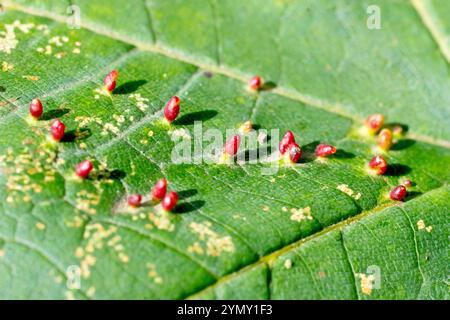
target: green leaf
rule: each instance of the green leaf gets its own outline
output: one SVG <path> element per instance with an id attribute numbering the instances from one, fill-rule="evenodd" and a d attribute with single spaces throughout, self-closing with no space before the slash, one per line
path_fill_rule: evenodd
<path id="1" fill-rule="evenodd" d="M 448 6 L 445 1 L 377 1 L 381 14 L 381 30 L 367 28 L 369 1 L 286 0 L 282 1 L 208 1 L 155 0 L 37 1 L 6 1 L 0 21 L 0 131 L 0 298 L 98 299 L 117 298 L 181 299 L 185 298 L 252 299 L 448 299 L 446 248 L 448 235 L 450 143 L 450 99 Z M 271 166 L 265 163 L 223 165 L 202 163 L 176 164 L 171 159 L 176 135 L 195 135 L 195 120 L 202 121 L 202 130 L 219 129 L 223 134 L 249 120 L 262 129 L 292 130 L 305 153 L 302 162 L 294 166 L 282 166 L 272 175 L 261 174 Z M 408 130 L 386 155 L 390 168 L 386 176 L 371 176 L 366 164 L 377 151 L 375 138 L 360 133 L 364 117 L 377 112 L 385 114 L 389 125 L 399 123 Z M 128 194 L 141 193 L 147 197 L 156 180 L 164 176 L 169 180 L 170 189 L 179 191 L 181 201 L 174 212 L 168 214 L 149 204 L 133 211 L 125 203 Z M 170 128 L 160 121 L 165 103 L 173 94 L 182 98 L 181 116 Z M 405 203 L 395 203 L 388 198 L 389 191 L 407 178 L 414 182 Z M 118 86 L 111 97 L 99 93 L 104 76 L 115 67 L 120 73 Z M 66 138 L 59 144 L 49 142 L 48 127 L 56 116 L 67 126 Z M 87 158 L 95 161 L 95 175 L 83 182 L 74 175 L 74 165 Z M 334 156 L 321 161 L 310 156 L 318 142 L 334 144 L 340 151 Z M 44 102 L 45 112 L 41 120 L 33 122 L 28 115 L 28 102 L 37 96 Z M 254 94 L 245 85 L 255 73 L 275 87 Z M 76 21 L 66 13 L 80 12 L 81 29 L 68 28 Z M 80 270 L 80 289 L 73 286 Z"/>

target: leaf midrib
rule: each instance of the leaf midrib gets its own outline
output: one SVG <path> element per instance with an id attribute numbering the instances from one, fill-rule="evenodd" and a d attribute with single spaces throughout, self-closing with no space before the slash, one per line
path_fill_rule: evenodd
<path id="1" fill-rule="evenodd" d="M 217 73 L 242 82 L 247 83 L 249 78 L 254 75 L 245 74 L 236 69 L 227 67 L 222 64 L 220 65 L 202 62 L 198 58 L 176 49 L 167 47 L 157 42 L 152 44 L 144 42 L 138 40 L 128 39 L 119 33 L 112 30 L 108 30 L 92 23 L 87 23 L 82 21 L 80 26 L 85 29 L 100 35 L 131 45 L 140 50 L 155 53 L 172 59 L 190 64 L 202 69 Z M 308 106 L 320 109 L 340 116 L 351 120 L 357 123 L 363 123 L 364 119 L 348 112 L 343 108 L 343 104 L 338 102 L 332 102 L 305 94 L 298 91 L 281 86 L 277 86 L 269 92 L 292 100 L 300 102 Z M 66 23 L 67 17 L 46 10 L 29 8 L 19 4 L 12 3 L 6 0 L 4 5 L 6 9 L 16 10 L 30 15 L 44 17 L 62 23 Z M 409 131 L 408 136 L 415 140 L 445 148 L 450 149 L 450 140 L 437 139 L 427 135 L 419 134 Z M 436 42 L 439 49 L 443 50 L 433 34 L 432 39 Z M 432 33 L 425 24 L 425 28 Z M 423 16 L 418 13 L 419 17 Z M 440 51 L 444 56 L 444 52 Z"/>
<path id="2" fill-rule="evenodd" d="M 242 274 L 260 265 L 266 264 L 270 270 L 278 257 L 290 251 L 298 248 L 307 243 L 336 230 L 342 231 L 345 227 L 358 222 L 365 218 L 375 215 L 389 208 L 398 207 L 404 212 L 404 203 L 385 203 L 369 210 L 360 213 L 347 219 L 326 227 L 320 231 L 292 243 L 280 249 L 274 251 L 266 255 L 261 257 L 256 261 L 222 277 L 218 281 L 187 297 L 184 299 L 195 299 L 203 293 L 216 287 L 223 283 L 240 276 Z M 431 192 L 448 187 L 449 185 L 445 184 L 441 186 L 430 190 L 422 194 L 413 200 L 418 200 Z M 354 275 L 353 269 L 352 274 Z"/>

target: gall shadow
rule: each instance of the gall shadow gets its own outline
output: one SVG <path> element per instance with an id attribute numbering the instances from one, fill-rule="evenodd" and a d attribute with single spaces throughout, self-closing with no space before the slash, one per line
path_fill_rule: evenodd
<path id="1" fill-rule="evenodd" d="M 179 199 L 182 200 L 193 196 L 197 194 L 199 192 L 195 189 L 186 189 L 188 190 L 179 191 L 178 194 Z"/>
<path id="2" fill-rule="evenodd" d="M 195 121 L 206 121 L 211 119 L 216 116 L 218 112 L 214 110 L 202 110 L 204 111 L 199 111 L 186 114 L 177 119 L 173 122 L 173 124 L 178 125 L 193 125 Z"/>
<path id="3" fill-rule="evenodd" d="M 51 120 L 57 118 L 59 118 L 70 112 L 71 110 L 67 108 L 61 108 L 63 109 L 58 109 L 50 110 L 46 112 L 42 115 L 40 119 L 45 121 L 46 120 Z"/>
<path id="4" fill-rule="evenodd" d="M 416 141 L 411 139 L 401 139 L 396 143 L 392 145 L 391 150 L 402 150 L 410 147 L 416 143 Z"/>
<path id="5" fill-rule="evenodd" d="M 0 93 L 6 92 L 6 88 L 4 86 L 0 86 Z"/>
<path id="6" fill-rule="evenodd" d="M 260 91 L 268 91 L 272 90 L 277 87 L 276 83 L 272 81 L 267 81 L 266 83 L 265 81 L 259 90 Z"/>
<path id="7" fill-rule="evenodd" d="M 65 133 L 63 139 L 60 141 L 65 142 L 73 142 L 83 140 L 91 136 L 91 130 L 89 129 L 83 129 L 81 130 L 71 130 Z"/>
<path id="8" fill-rule="evenodd" d="M 234 160 L 239 163 L 242 161 L 245 163 L 253 163 L 259 160 L 260 159 L 262 159 L 261 155 L 264 155 L 266 159 L 268 157 L 272 154 L 273 148 L 269 143 L 268 145 L 262 146 L 256 149 L 246 150 L 238 153 L 235 158 Z"/>
<path id="9" fill-rule="evenodd" d="M 317 158 L 315 155 L 315 151 L 316 147 L 321 143 L 318 141 L 314 141 L 305 145 L 301 146 L 302 151 L 302 155 L 298 163 L 308 163 L 315 160 Z"/>
<path id="10" fill-rule="evenodd" d="M 134 81 L 130 81 L 123 84 L 116 88 L 113 92 L 115 94 L 129 94 L 134 92 L 142 86 L 146 84 L 148 82 L 145 80 L 138 80 Z"/>
<path id="11" fill-rule="evenodd" d="M 92 175 L 92 180 L 111 180 L 109 179 L 115 180 L 119 180 L 125 178 L 126 174 L 123 170 L 116 169 L 114 170 L 110 170 L 104 169 L 106 170 L 101 170 Z"/>
<path id="12" fill-rule="evenodd" d="M 407 196 L 406 195 L 405 201 L 408 201 L 413 199 L 421 195 L 422 193 L 423 192 L 413 191 L 408 191 Z"/>
<path id="13" fill-rule="evenodd" d="M 197 210 L 205 205 L 205 201 L 201 200 L 193 200 L 195 201 L 188 202 L 184 202 L 179 204 L 174 208 L 173 213 L 178 214 L 182 214 Z"/>
<path id="14" fill-rule="evenodd" d="M 387 176 L 402 176 L 408 174 L 411 170 L 411 168 L 409 166 L 401 164 L 389 164 L 387 170 L 385 174 Z"/>
<path id="15" fill-rule="evenodd" d="M 346 151 L 341 149 L 337 149 L 335 155 L 334 153 L 333 157 L 343 159 L 350 159 L 355 157 L 355 154 Z"/>
<path id="16" fill-rule="evenodd" d="M 187 200 L 186 199 L 196 195 L 199 192 L 195 189 L 187 189 L 185 190 L 179 191 L 178 194 L 179 200 L 185 200 L 187 201 L 182 202 L 178 204 L 177 205 L 172 212 L 176 214 L 182 214 L 197 210 L 198 209 L 204 206 L 205 202 L 205 201 L 201 200 L 197 200 L 191 201 Z"/>

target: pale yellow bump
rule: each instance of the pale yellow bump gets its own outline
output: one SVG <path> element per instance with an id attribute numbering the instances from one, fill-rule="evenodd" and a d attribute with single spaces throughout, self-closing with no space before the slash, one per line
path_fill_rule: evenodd
<path id="1" fill-rule="evenodd" d="M 150 212 L 147 214 L 148 220 L 152 222 L 155 227 L 160 230 L 163 230 L 171 232 L 175 229 L 175 227 L 172 223 L 170 218 L 170 214 L 164 211 L 160 212 L 156 212 L 158 213 Z"/>
<path id="2" fill-rule="evenodd" d="M 129 261 L 129 257 L 125 254 L 123 252 L 119 252 L 119 256 L 118 254 L 120 260 L 124 263 L 128 263 Z"/>
<path id="3" fill-rule="evenodd" d="M 251 121 L 247 121 L 243 123 L 239 128 L 240 133 L 242 134 L 246 134 L 248 133 L 252 130 L 253 126 Z"/>
<path id="4" fill-rule="evenodd" d="M 80 149 L 85 150 L 87 147 L 86 143 L 83 142 L 79 144 Z"/>
<path id="5" fill-rule="evenodd" d="M 44 230 L 46 228 L 45 224 L 41 222 L 37 222 L 35 226 L 36 226 L 36 228 L 40 230 Z"/>
<path id="6" fill-rule="evenodd" d="M 181 129 L 171 130 L 167 133 L 173 137 L 180 137 L 187 140 L 191 139 L 191 137 L 190 132 L 183 128 L 179 128 Z"/>
<path id="7" fill-rule="evenodd" d="M 3 258 L 5 255 L 5 250 L 4 249 L 0 249 L 0 258 Z"/>
<path id="8" fill-rule="evenodd" d="M 149 137 L 153 137 L 154 136 L 154 132 L 151 130 L 149 130 L 147 134 Z"/>
<path id="9" fill-rule="evenodd" d="M 66 221 L 65 224 L 67 227 L 74 228 L 79 228 L 83 225 L 84 221 L 83 220 L 80 216 L 76 215 L 77 216 L 74 216 L 72 220 Z"/>
<path id="10" fill-rule="evenodd" d="M 210 256 L 219 256 L 223 252 L 227 252 L 229 253 L 234 252 L 235 248 L 231 236 L 224 236 L 222 237 L 210 228 L 212 224 L 208 221 L 204 221 L 206 222 L 200 223 L 192 222 L 189 226 L 192 232 L 198 235 L 199 240 L 203 242 L 206 247 L 206 253 Z M 188 247 L 188 251 L 192 250 L 192 246 Z"/>
<path id="11" fill-rule="evenodd" d="M 417 224 L 418 230 L 426 229 L 424 228 L 426 227 L 424 222 L 423 220 L 419 220 L 418 222 L 417 220 Z"/>
<path id="12" fill-rule="evenodd" d="M 204 251 L 199 242 L 195 242 L 187 248 L 188 252 L 191 253 L 195 253 L 201 255 L 205 254 L 204 253 Z"/>
<path id="13" fill-rule="evenodd" d="M 80 258 L 82 258 L 84 256 L 84 252 L 83 248 L 79 247 L 77 247 L 75 251 L 75 257 Z"/>
<path id="14" fill-rule="evenodd" d="M 292 260 L 290 259 L 286 259 L 284 262 L 284 266 L 286 269 L 290 269 L 292 266 Z"/>
<path id="15" fill-rule="evenodd" d="M 2 63 L 2 71 L 4 72 L 8 72 L 12 70 L 13 70 L 14 66 L 13 64 L 9 64 L 8 62 L 4 61 Z"/>
<path id="16" fill-rule="evenodd" d="M 75 298 L 73 292 L 68 290 L 67 292 L 66 290 L 65 297 L 66 295 L 66 300 L 75 300 Z"/>
<path id="17" fill-rule="evenodd" d="M 62 283 L 63 279 L 63 277 L 59 275 L 55 277 L 54 278 L 55 283 Z"/>
<path id="18" fill-rule="evenodd" d="M 144 139 L 140 140 L 140 143 L 144 145 L 147 145 L 148 144 L 148 140 L 147 139 Z"/>
<path id="19" fill-rule="evenodd" d="M 22 78 L 23 78 L 30 81 L 39 81 L 40 79 L 40 77 L 39 76 L 31 75 L 23 75 Z"/>
<path id="20" fill-rule="evenodd" d="M 95 291 L 96 291 L 95 287 L 91 287 L 86 291 L 86 295 L 91 298 L 95 295 Z"/>
<path id="21" fill-rule="evenodd" d="M 288 208 L 284 206 L 282 208 L 283 213 L 284 212 L 288 212 Z"/>
<path id="22" fill-rule="evenodd" d="M 433 227 L 431 226 L 426 226 L 425 222 L 421 219 L 420 220 L 416 222 L 418 223 L 417 224 L 418 230 L 425 230 L 430 233 L 432 231 Z"/>
<path id="23" fill-rule="evenodd" d="M 353 190 L 349 188 L 347 184 L 342 184 L 337 186 L 337 189 L 347 194 L 347 195 L 352 196 L 354 192 L 353 191 Z"/>
<path id="24" fill-rule="evenodd" d="M 135 100 L 136 103 L 136 107 L 143 112 L 147 109 L 148 109 L 149 105 L 146 103 L 150 100 L 149 99 L 142 97 L 141 94 L 137 93 L 136 93 L 129 95 L 129 98 Z"/>
<path id="25" fill-rule="evenodd" d="M 271 209 L 266 205 L 262 207 L 262 210 L 265 212 L 267 212 Z"/>
<path id="26" fill-rule="evenodd" d="M 298 209 L 294 208 L 291 209 L 291 211 L 292 215 L 291 215 L 290 219 L 297 222 L 300 222 L 304 220 L 313 220 L 313 218 L 311 214 L 311 209 L 308 205 L 308 207 Z"/>
<path id="27" fill-rule="evenodd" d="M 361 274 L 363 273 L 359 273 L 355 275 L 360 278 L 360 285 L 362 293 L 366 294 L 367 295 L 371 295 L 372 289 L 373 291 L 373 286 L 375 278 L 375 276 L 371 274 L 372 275 Z"/>

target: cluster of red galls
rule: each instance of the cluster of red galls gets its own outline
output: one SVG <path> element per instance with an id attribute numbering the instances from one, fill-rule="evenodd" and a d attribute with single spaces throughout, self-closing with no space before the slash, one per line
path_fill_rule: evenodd
<path id="1" fill-rule="evenodd" d="M 373 114 L 368 117 L 365 122 L 365 126 L 370 134 L 375 134 L 379 131 L 377 138 L 377 143 L 380 148 L 386 151 L 390 149 L 393 144 L 393 134 L 391 129 L 385 128 L 381 129 L 384 123 L 384 116 L 380 114 Z M 373 157 L 369 163 L 369 168 L 375 173 L 379 175 L 385 174 L 388 168 L 387 161 L 380 155 L 378 155 Z M 401 185 L 397 186 L 391 190 L 390 195 L 390 199 L 398 201 L 403 201 L 407 195 L 407 191 L 406 187 L 410 187 L 413 183 L 409 180 L 407 180 Z M 397 131 L 401 131 L 402 129 L 399 125 L 394 129 Z"/>
<path id="2" fill-rule="evenodd" d="M 179 199 L 177 192 L 173 191 L 167 192 L 167 180 L 163 178 L 157 181 L 153 188 L 151 193 L 152 201 L 156 203 L 161 202 L 162 208 L 166 211 L 171 211 L 176 205 Z M 132 194 L 128 199 L 128 204 L 133 207 L 137 207 L 141 205 L 142 201 L 142 195 L 138 194 Z"/>
<path id="3" fill-rule="evenodd" d="M 292 163 L 296 163 L 300 160 L 302 153 L 300 146 L 295 141 L 294 134 L 289 130 L 284 135 L 279 145 L 279 151 L 284 160 Z M 162 179 L 157 182 L 152 191 L 152 197 L 153 201 L 160 201 L 164 210 L 171 211 L 178 201 L 178 196 L 176 192 L 172 191 L 166 195 L 167 183 L 166 179 Z M 169 124 L 173 122 L 178 116 L 180 111 L 180 98 L 174 95 L 166 104 L 164 110 L 164 117 Z M 224 157 L 234 157 L 238 151 L 240 143 L 240 135 L 234 135 L 226 141 L 223 152 Z M 384 121 L 383 115 L 375 114 L 368 117 L 365 123 L 366 127 L 371 134 L 377 133 L 383 125 Z M 377 143 L 383 150 L 389 150 L 392 145 L 392 131 L 389 129 L 382 129 L 378 135 Z M 373 157 L 368 166 L 377 174 L 382 175 L 387 171 L 387 162 L 381 155 Z M 58 142 L 63 139 L 65 131 L 65 126 L 59 119 L 55 119 L 51 124 L 50 130 L 53 140 Z M 113 70 L 104 79 L 104 91 L 111 94 L 116 87 L 118 76 L 118 70 Z M 92 161 L 86 160 L 78 164 L 75 169 L 76 175 L 83 179 L 87 178 L 89 174 L 93 169 Z M 390 193 L 390 199 L 402 201 L 407 194 L 405 185 L 410 187 L 411 183 L 408 179 L 404 184 L 396 187 Z M 327 144 L 319 144 L 315 150 L 316 157 L 326 157 L 335 154 L 337 150 L 335 147 Z M 38 119 L 43 115 L 43 107 L 40 99 L 33 99 L 30 105 L 30 113 L 33 118 Z M 263 84 L 262 79 L 258 76 L 254 76 L 249 83 L 249 88 L 256 91 L 260 90 Z M 142 201 L 142 197 L 139 193 L 129 196 L 128 203 L 131 206 L 139 206 Z"/>

